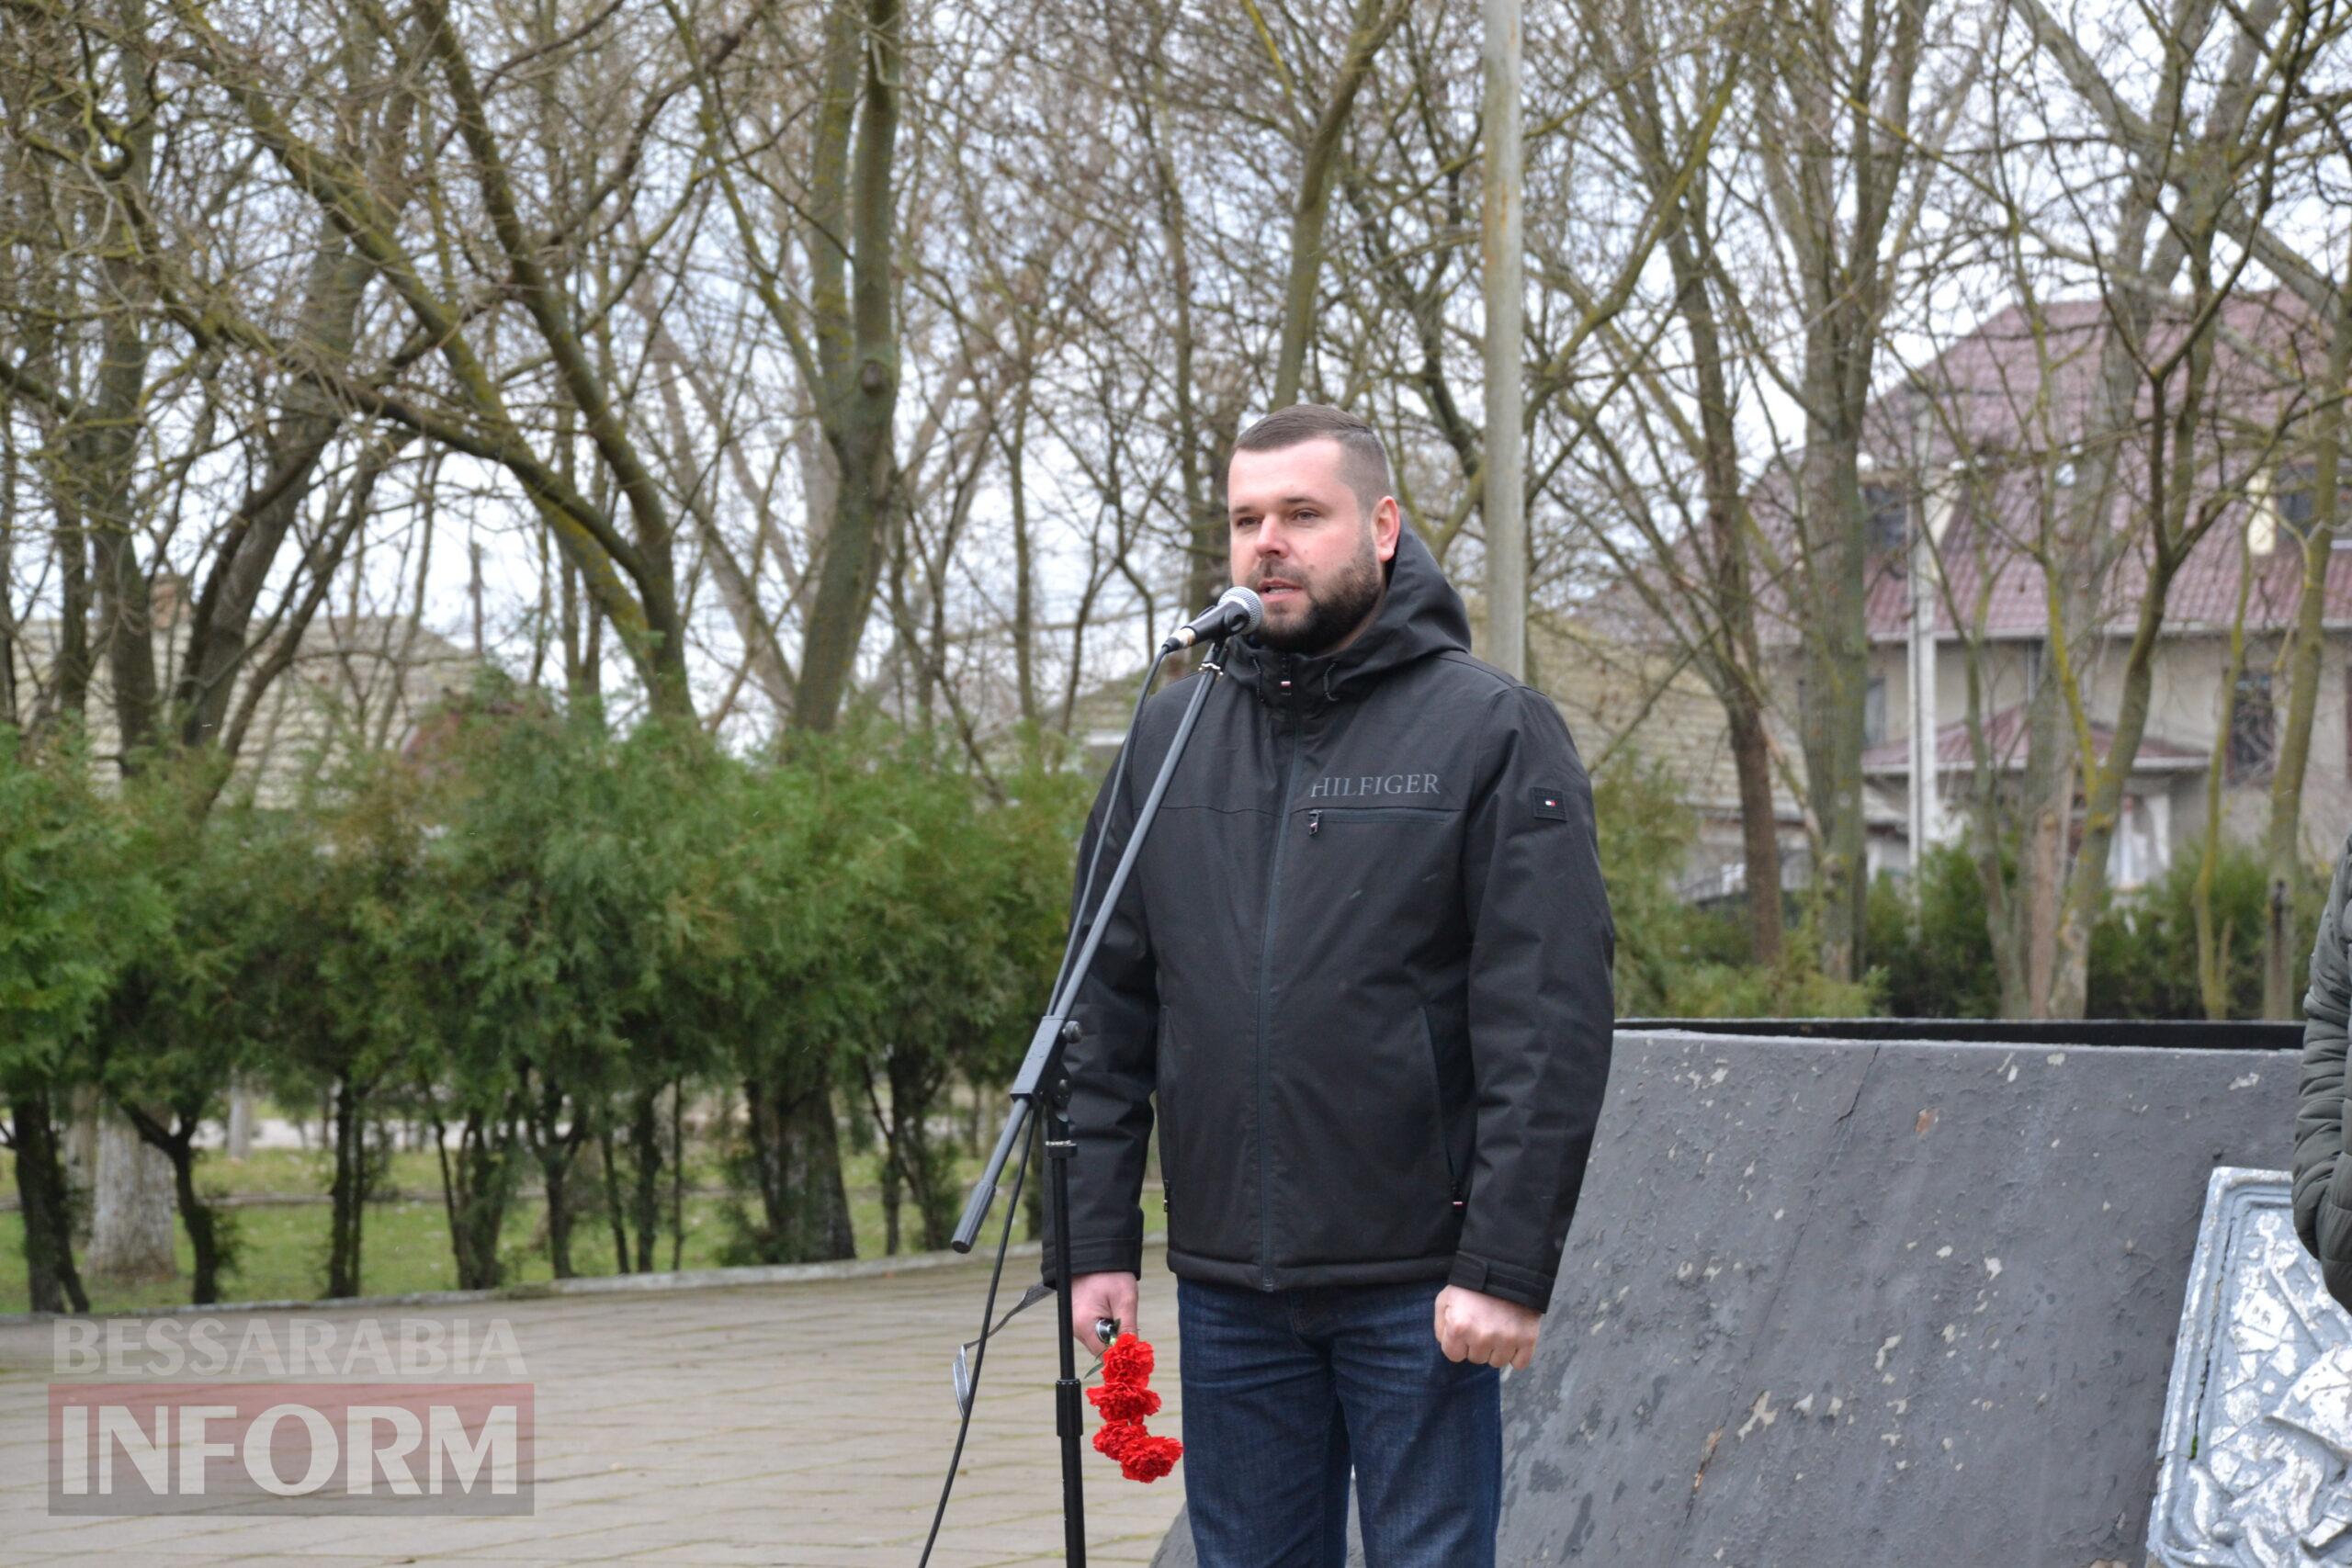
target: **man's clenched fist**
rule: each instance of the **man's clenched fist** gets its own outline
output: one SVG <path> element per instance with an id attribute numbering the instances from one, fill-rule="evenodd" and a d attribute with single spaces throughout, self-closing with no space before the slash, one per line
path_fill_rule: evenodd
<path id="1" fill-rule="evenodd" d="M 1541 1316 L 1532 1309 L 1458 1286 L 1448 1285 L 1437 1295 L 1435 1305 L 1435 1332 L 1444 1354 L 1450 1360 L 1524 1370 L 1531 1362 Z"/>
<path id="2" fill-rule="evenodd" d="M 1138 1275 L 1119 1271 L 1075 1275 L 1072 1280 L 1071 1334 L 1098 1357 L 1106 1349 L 1093 1331 L 1094 1322 L 1102 1316 L 1118 1319 L 1120 1336 L 1130 1337 L 1137 1333 Z"/>

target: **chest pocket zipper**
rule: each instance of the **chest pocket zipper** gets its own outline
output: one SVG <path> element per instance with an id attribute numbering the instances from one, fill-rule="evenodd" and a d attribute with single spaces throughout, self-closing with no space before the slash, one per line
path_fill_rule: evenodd
<path id="1" fill-rule="evenodd" d="M 1399 807 L 1352 807 L 1340 808 L 1316 808 L 1307 813 L 1306 831 L 1309 838 L 1317 837 L 1328 811 L 1333 826 L 1392 824 L 1401 821 L 1440 821 L 1453 818 L 1457 813 L 1444 808 Z"/>

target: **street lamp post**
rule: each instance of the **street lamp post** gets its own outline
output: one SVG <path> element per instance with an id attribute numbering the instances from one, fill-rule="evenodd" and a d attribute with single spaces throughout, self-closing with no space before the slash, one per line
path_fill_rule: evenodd
<path id="1" fill-rule="evenodd" d="M 1523 310 L 1521 0 L 1484 0 L 1484 163 L 1482 223 L 1482 252 L 1485 316 L 1485 441 L 1483 502 L 1487 575 L 1488 659 L 1518 680 L 1526 675 L 1527 539 L 1524 498 L 1523 385 L 1521 357 Z"/>

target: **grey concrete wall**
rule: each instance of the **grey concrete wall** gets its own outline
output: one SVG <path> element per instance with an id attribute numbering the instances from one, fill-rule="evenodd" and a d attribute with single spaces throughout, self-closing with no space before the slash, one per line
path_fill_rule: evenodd
<path id="1" fill-rule="evenodd" d="M 1535 1365 L 1507 1381 L 1503 1563 L 1706 1564 L 1732 1568 L 1883 1568 L 1890 1562 L 2064 1568 L 2138 1564 L 2152 1497 L 2162 1404 L 2207 1174 L 2217 1164 L 2283 1168 L 2290 1159 L 2294 1052 L 1835 1042 L 1621 1032 L 1599 1139 Z M 1173 1568 L 1193 1562 L 1181 1518 L 1158 1561 Z"/>

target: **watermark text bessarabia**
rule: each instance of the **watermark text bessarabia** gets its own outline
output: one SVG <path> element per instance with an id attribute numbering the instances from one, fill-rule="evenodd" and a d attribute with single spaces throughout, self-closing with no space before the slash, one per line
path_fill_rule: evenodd
<path id="1" fill-rule="evenodd" d="M 206 1513 L 520 1515 L 533 1512 L 534 1395 L 510 1325 L 434 1319 L 243 1321 L 209 1318 L 57 1322 L 49 1408 L 50 1512 L 77 1515 Z"/>
<path id="2" fill-rule="evenodd" d="M 504 1317 L 476 1323 L 467 1318 L 401 1317 L 389 1325 L 373 1316 L 345 1322 L 300 1317 L 280 1321 L 256 1316 L 237 1323 L 209 1315 L 145 1319 L 58 1318 L 52 1324 L 53 1374 L 60 1377 L 203 1377 L 303 1376 L 349 1378 L 525 1376 L 526 1368 L 511 1325 Z"/>

